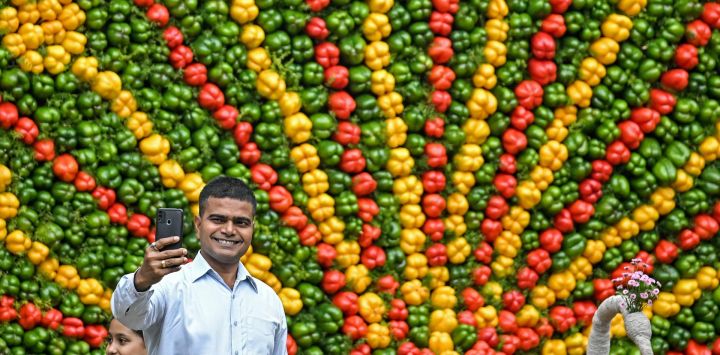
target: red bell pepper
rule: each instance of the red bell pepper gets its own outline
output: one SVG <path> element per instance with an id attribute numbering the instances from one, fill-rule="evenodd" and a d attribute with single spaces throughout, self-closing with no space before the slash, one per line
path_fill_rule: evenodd
<path id="1" fill-rule="evenodd" d="M 61 325 L 63 318 L 63 314 L 58 310 L 54 308 L 51 308 L 44 314 L 40 322 L 44 327 L 49 328 L 55 330 Z"/>
<path id="2" fill-rule="evenodd" d="M 431 170 L 424 173 L 422 177 L 422 182 L 425 193 L 436 193 L 444 190 L 446 182 L 446 178 L 444 174 L 440 171 Z"/>
<path id="3" fill-rule="evenodd" d="M 306 3 L 309 7 L 311 11 L 316 12 L 322 11 L 322 10 L 330 4 L 330 0 L 305 0 Z"/>
<path id="4" fill-rule="evenodd" d="M 392 320 L 405 320 L 408 318 L 409 314 L 406 304 L 402 299 L 395 298 L 390 302 L 391 308 L 388 312 L 388 318 Z"/>
<path id="5" fill-rule="evenodd" d="M 682 250 L 691 250 L 700 244 L 700 238 L 697 233 L 689 229 L 684 229 L 679 233 L 678 240 L 678 244 Z"/>
<path id="6" fill-rule="evenodd" d="M 302 245 L 307 246 L 313 246 L 317 244 L 321 239 L 322 241 L 322 236 L 320 232 L 315 224 L 307 224 L 298 234 L 299 238 Z"/>
<path id="7" fill-rule="evenodd" d="M 454 16 L 449 13 L 444 13 L 436 11 L 432 11 L 429 21 L 429 27 L 431 31 L 437 35 L 443 36 L 447 36 L 451 33 L 454 21 Z"/>
<path id="8" fill-rule="evenodd" d="M 565 332 L 574 326 L 575 326 L 577 320 L 574 315 L 573 310 L 565 306 L 555 306 L 550 310 L 549 315 L 551 323 L 557 331 L 562 333 Z"/>
<path id="9" fill-rule="evenodd" d="M 434 65 L 431 70 L 427 78 L 436 90 L 447 90 L 451 88 L 452 84 L 456 77 L 454 71 L 448 67 L 441 65 Z"/>
<path id="10" fill-rule="evenodd" d="M 378 279 L 377 283 L 378 291 L 380 292 L 389 293 L 390 295 L 394 295 L 398 287 L 400 287 L 400 283 L 391 275 L 386 275 Z"/>
<path id="11" fill-rule="evenodd" d="M 515 174 L 517 170 L 517 162 L 514 156 L 510 154 L 505 153 L 500 156 L 498 169 L 504 173 L 511 174 Z"/>
<path id="12" fill-rule="evenodd" d="M 251 167 L 258 163 L 261 157 L 261 152 L 258 147 L 256 143 L 250 142 L 241 147 L 240 153 L 240 161 L 244 164 Z"/>
<path id="13" fill-rule="evenodd" d="M 503 333 L 514 333 L 518 327 L 516 318 L 514 313 L 503 309 L 499 311 L 498 318 L 499 322 L 498 326 Z"/>
<path id="14" fill-rule="evenodd" d="M 91 347 L 96 348 L 103 344 L 108 335 L 107 329 L 102 325 L 89 325 L 85 327 L 85 335 L 83 338 L 84 341 L 88 343 Z"/>
<path id="15" fill-rule="evenodd" d="M 341 90 L 345 88 L 349 83 L 349 72 L 346 66 L 339 65 L 334 65 L 324 70 L 324 84 L 329 87 L 336 90 Z"/>
<path id="16" fill-rule="evenodd" d="M 20 309 L 19 314 L 19 318 L 18 323 L 26 330 L 33 329 L 36 325 L 42 321 L 42 312 L 35 304 L 28 302 L 23 305 Z"/>
<path id="17" fill-rule="evenodd" d="M 524 131 L 530 125 L 534 122 L 535 117 L 533 111 L 526 108 L 522 106 L 516 106 L 511 115 L 510 120 L 511 125 L 518 130 Z"/>
<path id="18" fill-rule="evenodd" d="M 207 79 L 207 69 L 205 65 L 201 63 L 192 63 L 185 68 L 183 74 L 183 78 L 185 82 L 189 85 L 194 86 L 200 86 L 206 83 Z"/>
<path id="19" fill-rule="evenodd" d="M 573 221 L 577 223 L 587 223 L 595 212 L 593 205 L 585 201 L 581 200 L 577 200 L 570 205 L 569 208 Z"/>
<path id="20" fill-rule="evenodd" d="M 484 327 L 479 329 L 477 333 L 477 339 L 484 342 L 493 348 L 497 346 L 500 342 L 499 336 L 498 336 L 496 328 L 492 327 Z"/>
<path id="21" fill-rule="evenodd" d="M 169 20 L 169 11 L 164 5 L 155 3 L 147 10 L 146 15 L 150 21 L 155 23 L 161 27 L 165 27 Z"/>
<path id="22" fill-rule="evenodd" d="M 371 245 L 374 241 L 378 239 L 382 233 L 380 228 L 376 226 L 369 224 L 365 223 L 362 227 L 361 233 L 358 239 L 358 243 L 359 243 L 361 247 L 365 248 Z"/>
<path id="23" fill-rule="evenodd" d="M 528 70 L 530 74 L 531 79 L 535 81 L 541 85 L 546 85 L 551 83 L 555 81 L 557 77 L 557 65 L 551 60 L 539 60 L 532 57 L 528 62 Z"/>
<path id="24" fill-rule="evenodd" d="M 429 167 L 434 168 L 439 168 L 443 167 L 447 164 L 448 160 L 445 147 L 442 143 L 427 143 L 424 148 L 424 151 L 427 158 L 427 163 Z"/>
<path id="25" fill-rule="evenodd" d="M 316 259 L 318 263 L 325 268 L 329 268 L 332 264 L 337 255 L 335 248 L 331 245 L 326 243 L 321 243 L 317 245 Z"/>
<path id="26" fill-rule="evenodd" d="M 390 333 L 395 340 L 401 340 L 405 339 L 409 330 L 409 325 L 404 321 L 391 320 L 389 324 Z"/>
<path id="27" fill-rule="evenodd" d="M 320 17 L 312 17 L 307 23 L 305 27 L 305 33 L 313 39 L 321 41 L 325 40 L 329 34 L 329 30 L 327 29 L 326 22 Z"/>
<path id="28" fill-rule="evenodd" d="M 542 274 L 549 269 L 552 265 L 552 260 L 549 253 L 544 249 L 536 249 L 527 254 L 527 265 L 539 274 Z"/>
<path id="29" fill-rule="evenodd" d="M 221 89 L 216 85 L 212 83 L 207 83 L 203 85 L 198 94 L 198 102 L 200 106 L 208 110 L 214 111 L 222 107 L 225 103 L 225 98 L 223 93 Z"/>
<path id="30" fill-rule="evenodd" d="M 602 184 L 598 181 L 594 179 L 590 178 L 588 179 L 584 179 L 579 185 L 579 192 L 582 200 L 586 201 L 592 204 L 596 203 L 603 195 L 602 190 Z"/>
<path id="31" fill-rule="evenodd" d="M 357 197 L 370 195 L 373 191 L 374 192 L 377 186 L 377 183 L 372 176 L 372 175 L 366 172 L 363 172 L 352 177 L 352 191 Z"/>
<path id="32" fill-rule="evenodd" d="M 339 123 L 336 131 L 333 137 L 334 140 L 344 146 L 351 144 L 358 144 L 360 140 L 361 130 L 359 126 L 350 122 L 344 121 Z M 336 114 L 337 117 L 337 111 Z M 349 118 L 349 112 L 348 115 Z"/>
<path id="33" fill-rule="evenodd" d="M 608 146 L 606 152 L 606 157 L 607 161 L 614 165 L 624 164 L 628 162 L 630 158 L 631 153 L 627 146 L 620 141 L 615 141 Z"/>
<path id="34" fill-rule="evenodd" d="M 466 324 L 475 327 L 477 327 L 477 321 L 472 311 L 468 310 L 463 310 L 457 314 L 458 322 L 461 324 Z"/>
<path id="35" fill-rule="evenodd" d="M 426 120 L 424 126 L 424 130 L 425 134 L 429 137 L 437 138 L 441 138 L 444 134 L 444 127 L 445 121 L 440 117 L 436 117 L 431 119 Z"/>
<path id="36" fill-rule="evenodd" d="M 690 44 L 686 43 L 678 46 L 676 50 L 675 57 L 675 63 L 680 67 L 687 70 L 691 70 L 699 64 L 698 52 L 697 48 Z"/>
<path id="37" fill-rule="evenodd" d="M 42 139 L 37 141 L 33 144 L 34 152 L 34 159 L 41 162 L 46 161 L 52 161 L 55 157 L 55 145 L 53 139 Z"/>
<path id="38" fill-rule="evenodd" d="M 17 122 L 14 128 L 15 132 L 21 136 L 21 139 L 25 144 L 30 145 L 34 143 L 39 134 L 39 130 L 37 126 L 33 120 L 29 118 L 25 117 L 21 117 Z"/>
<path id="39" fill-rule="evenodd" d="M 476 260 L 484 264 L 489 264 L 492 260 L 493 248 L 486 242 L 484 241 L 479 243 L 477 248 L 474 251 L 474 255 Z"/>
<path id="40" fill-rule="evenodd" d="M 543 249 L 550 253 L 555 253 L 561 249 L 563 240 L 563 236 L 560 230 L 554 228 L 550 228 L 543 231 L 539 236 L 539 241 L 542 248 Z"/>
<path id="41" fill-rule="evenodd" d="M 594 296 L 597 302 L 601 302 L 607 298 L 613 296 L 615 292 L 614 286 L 612 281 L 608 279 L 593 279 L 594 291 Z"/>
<path id="42" fill-rule="evenodd" d="M 503 302 L 504 308 L 511 312 L 516 313 L 524 306 L 526 301 L 525 297 L 522 293 L 517 290 L 512 290 L 503 294 Z"/>
<path id="43" fill-rule="evenodd" d="M 551 35 L 555 38 L 559 38 L 563 37 L 566 31 L 566 27 L 563 15 L 557 14 L 550 14 L 542 21 L 541 25 L 540 30 L 547 33 Z"/>
<path id="44" fill-rule="evenodd" d="M 356 148 L 354 149 L 349 149 L 344 151 L 341 156 L 340 168 L 343 172 L 350 173 L 359 173 L 364 170 L 366 165 L 366 161 L 362 154 L 362 150 Z"/>
<path id="45" fill-rule="evenodd" d="M 533 109 L 542 104 L 543 100 L 543 94 L 544 92 L 542 86 L 537 82 L 533 80 L 524 80 L 518 84 L 515 88 L 514 92 L 520 105 L 528 109 Z"/>
<path id="46" fill-rule="evenodd" d="M 663 239 L 663 240 L 659 241 L 654 250 L 654 253 L 658 261 L 665 264 L 671 264 L 678 256 L 678 247 L 673 243 Z"/>
<path id="47" fill-rule="evenodd" d="M 593 302 L 589 301 L 575 301 L 573 304 L 573 310 L 575 317 L 580 324 L 584 326 L 588 326 L 592 323 L 592 319 L 594 315 L 597 310 L 597 306 Z"/>
<path id="48" fill-rule="evenodd" d="M 641 108 L 636 108 L 632 110 L 630 119 L 639 125 L 641 129 L 644 133 L 648 133 L 652 132 L 660 121 L 660 113 L 655 110 L 648 108 L 643 107 Z"/>
<path id="49" fill-rule="evenodd" d="M 549 2 L 552 8 L 552 12 L 555 14 L 561 14 L 565 13 L 572 3 L 572 1 L 570 0 L 550 0 Z"/>
<path id="50" fill-rule="evenodd" d="M 306 226 L 308 221 L 307 217 L 299 207 L 295 206 L 291 206 L 282 216 L 281 218 L 286 225 L 291 227 L 296 230 L 300 230 Z"/>
<path id="51" fill-rule="evenodd" d="M 292 336 L 291 334 L 288 334 L 286 342 L 286 348 L 288 352 L 288 355 L 296 355 L 298 351 L 298 347 L 296 342 Z"/>
<path id="52" fill-rule="evenodd" d="M 163 32 L 163 37 L 167 45 L 170 49 L 174 49 L 180 45 L 184 42 L 184 37 L 181 31 L 177 27 L 173 26 L 168 26 Z"/>
<path id="53" fill-rule="evenodd" d="M 73 317 L 69 317 L 62 320 L 63 332 L 62 330 L 64 336 L 72 338 L 80 338 L 84 337 L 85 333 L 85 328 L 83 322 L 78 318 Z"/>
<path id="54" fill-rule="evenodd" d="M 77 175 L 73 183 L 77 190 L 82 192 L 86 192 L 94 190 L 96 186 L 96 182 L 94 178 L 90 175 L 84 171 L 80 171 Z"/>
<path id="55" fill-rule="evenodd" d="M 236 144 L 240 147 L 242 147 L 250 141 L 253 131 L 253 127 L 251 123 L 242 121 L 244 122 L 238 122 L 233 130 L 233 137 Z"/>
<path id="56" fill-rule="evenodd" d="M 523 151 L 527 146 L 527 138 L 524 133 L 516 129 L 512 128 L 508 128 L 508 129 L 504 131 L 502 138 L 503 147 L 505 151 L 512 155 L 516 155 Z"/>
<path id="57" fill-rule="evenodd" d="M 481 232 L 485 235 L 485 239 L 489 242 L 494 242 L 497 237 L 502 233 L 503 229 L 501 222 L 490 218 L 483 219 L 481 226 Z"/>
<path id="58" fill-rule="evenodd" d="M 718 232 L 720 230 L 720 226 L 716 220 L 711 216 L 707 214 L 698 214 L 694 219 L 694 226 L 693 231 L 698 235 L 701 240 L 709 240 L 715 236 Z"/>
<path id="59" fill-rule="evenodd" d="M 434 106 L 436 111 L 443 113 L 448 109 L 452 101 L 452 97 L 447 91 L 441 90 L 434 90 L 431 95 L 431 102 Z"/>
<path id="60" fill-rule="evenodd" d="M 511 175 L 507 174 L 497 174 L 494 179 L 493 183 L 495 187 L 500 193 L 503 197 L 508 198 L 512 198 L 515 194 L 515 190 L 517 185 L 517 181 L 515 177 Z"/>
<path id="61" fill-rule="evenodd" d="M 520 341 L 519 349 L 524 351 L 528 351 L 539 346 L 540 342 L 540 338 L 536 331 L 531 328 L 524 327 L 517 330 L 516 334 Z"/>
<path id="62" fill-rule="evenodd" d="M 129 219 L 126 226 L 128 230 L 133 236 L 140 237 L 146 237 L 150 232 L 151 221 L 148 217 L 143 214 L 135 213 Z"/>
<path id="63" fill-rule="evenodd" d="M 676 98 L 672 94 L 660 89 L 653 88 L 650 92 L 649 106 L 653 109 L 657 111 L 662 115 L 666 115 L 672 112 L 677 102 Z"/>
<path id="64" fill-rule="evenodd" d="M 220 127 L 226 130 L 232 130 L 236 124 L 239 114 L 238 110 L 234 107 L 230 105 L 224 105 L 212 114 L 214 118 L 217 122 Z"/>
<path id="65" fill-rule="evenodd" d="M 567 233 L 571 232 L 574 228 L 573 218 L 572 214 L 568 208 L 563 208 L 560 212 L 555 215 L 553 222 L 554 227 L 563 233 Z"/>
<path id="66" fill-rule="evenodd" d="M 266 164 L 259 163 L 251 167 L 251 177 L 253 181 L 260 189 L 264 190 L 269 191 L 272 186 L 277 182 L 278 176 L 275 170 L 270 166 Z"/>
<path id="67" fill-rule="evenodd" d="M 100 186 L 98 186 L 93 190 L 92 195 L 96 201 L 100 209 L 106 210 L 115 203 L 116 195 L 114 190 Z"/>
<path id="68" fill-rule="evenodd" d="M 423 226 L 423 231 L 431 240 L 435 242 L 440 241 L 443 237 L 445 229 L 444 222 L 440 219 L 427 219 Z"/>
<path id="69" fill-rule="evenodd" d="M 12 103 L 8 102 L 2 102 L 0 105 L 0 125 L 4 129 L 8 129 L 14 126 L 17 122 L 19 120 L 17 107 Z"/>
<path id="70" fill-rule="evenodd" d="M 504 353 L 509 354 L 514 354 L 518 349 L 520 344 L 520 340 L 517 336 L 513 335 L 505 334 L 500 335 L 501 349 Z"/>
<path id="71" fill-rule="evenodd" d="M 667 71 L 661 76 L 661 81 L 662 85 L 668 89 L 673 90 L 677 92 L 684 90 L 687 86 L 689 82 L 689 73 L 685 70 L 681 68 L 675 68 Z"/>
<path id="72" fill-rule="evenodd" d="M 361 256 L 361 260 L 362 264 L 370 270 L 380 267 L 384 266 L 386 261 L 386 256 L 385 251 L 381 248 L 375 245 L 371 245 L 363 250 Z"/>
<path id="73" fill-rule="evenodd" d="M 482 265 L 473 269 L 472 273 L 474 284 L 481 286 L 486 284 L 489 280 L 492 271 L 489 266 Z"/>
<path id="74" fill-rule="evenodd" d="M 638 124 L 631 120 L 626 120 L 619 123 L 618 127 L 620 131 L 620 141 L 626 146 L 631 149 L 637 149 L 644 138 L 644 134 L 640 128 Z"/>
<path id="75" fill-rule="evenodd" d="M 436 243 L 431 246 L 427 248 L 425 252 L 425 257 L 426 255 L 428 261 L 428 265 L 433 266 L 443 266 L 447 263 L 448 259 L 447 252 L 445 245 L 440 243 Z"/>
<path id="76" fill-rule="evenodd" d="M 705 46 L 709 41 L 712 35 L 712 30 L 708 24 L 698 19 L 688 24 L 686 28 L 686 38 L 689 43 L 695 46 L 700 47 Z"/>
<path id="77" fill-rule="evenodd" d="M 685 354 L 688 355 L 711 355 L 711 350 L 704 344 L 699 343 L 694 339 L 690 339 L 687 346 L 685 350 Z"/>
<path id="78" fill-rule="evenodd" d="M 531 50 L 534 57 L 538 59 L 545 60 L 551 60 L 555 57 L 555 53 L 556 45 L 554 40 L 552 36 L 545 32 L 540 31 L 534 34 L 531 39 Z"/>
<path id="79" fill-rule="evenodd" d="M 444 211 L 446 207 L 446 202 L 444 198 L 439 194 L 433 193 L 424 195 L 422 201 L 422 205 L 423 211 L 427 217 L 432 218 L 437 218 L 441 216 Z"/>
<path id="80" fill-rule="evenodd" d="M 449 13 L 454 14 L 458 11 L 459 7 L 459 0 L 433 0 L 432 3 L 434 8 L 438 11 L 444 13 Z"/>
<path id="81" fill-rule="evenodd" d="M 454 52 L 452 46 L 452 42 L 450 39 L 443 37 L 435 37 L 433 41 L 428 50 L 428 54 L 431 58 L 435 64 L 444 64 L 448 62 L 453 56 Z"/>
<path id="82" fill-rule="evenodd" d="M 463 302 L 469 311 L 474 312 L 485 305 L 485 301 L 482 295 L 478 291 L 470 287 L 466 287 L 461 293 L 462 298 Z"/>
<path id="83" fill-rule="evenodd" d="M 346 285 L 346 281 L 344 273 L 338 270 L 329 270 L 324 273 L 321 285 L 324 291 L 328 294 L 334 294 L 340 290 Z"/>
<path id="84" fill-rule="evenodd" d="M 613 166 L 609 162 L 605 160 L 596 160 L 592 162 L 591 178 L 599 181 L 602 183 L 607 182 L 610 178 L 612 174 L 613 170 Z"/>
<path id="85" fill-rule="evenodd" d="M 362 220 L 367 223 L 372 222 L 375 216 L 376 216 L 381 212 L 377 204 L 373 199 L 369 198 L 359 198 L 357 204 L 358 202 L 358 211 L 357 216 Z"/>
<path id="86" fill-rule="evenodd" d="M 340 52 L 338 47 L 332 43 L 328 42 L 324 42 L 315 46 L 315 61 L 319 64 L 324 68 L 328 68 L 335 65 L 339 63 L 340 56 Z"/>
<path id="87" fill-rule="evenodd" d="M 57 157 L 53 162 L 53 171 L 56 176 L 61 180 L 69 183 L 73 181 L 78 173 L 79 167 L 77 162 L 73 156 L 67 153 L 65 153 Z"/>
<path id="88" fill-rule="evenodd" d="M 187 46 L 183 45 L 179 45 L 172 50 L 168 58 L 172 66 L 176 69 L 181 69 L 187 66 L 192 63 L 193 59 L 193 53 L 191 49 Z"/>
<path id="89" fill-rule="evenodd" d="M 358 344 L 355 348 L 350 351 L 350 355 L 371 355 L 372 351 L 372 349 L 367 343 Z"/>
<path id="90" fill-rule="evenodd" d="M 368 330 L 365 322 L 360 316 L 354 315 L 352 316 L 346 317 L 342 329 L 343 333 L 348 336 L 353 340 L 359 339 L 365 336 Z"/>
<path id="91" fill-rule="evenodd" d="M 271 209 L 279 213 L 283 213 L 287 211 L 293 204 L 293 197 L 291 193 L 284 187 L 279 185 L 275 185 L 270 189 L 268 193 L 269 197 L 269 204 Z"/>
<path id="92" fill-rule="evenodd" d="M 538 280 L 539 280 L 539 274 L 532 269 L 528 267 L 522 267 L 517 274 L 517 284 L 520 289 L 531 289 L 535 287 Z"/>
<path id="93" fill-rule="evenodd" d="M 720 28 L 720 4 L 713 2 L 708 2 L 704 4 L 703 12 L 701 16 L 703 21 L 715 29 Z"/>
<path id="94" fill-rule="evenodd" d="M 489 199 L 485 213 L 487 217 L 493 219 L 498 220 L 506 214 L 507 214 L 509 210 L 509 206 L 504 198 L 498 195 L 494 195 Z"/>
<path id="95" fill-rule="evenodd" d="M 128 216 L 126 207 L 120 203 L 114 203 L 107 211 L 107 212 L 111 222 L 115 224 L 125 225 L 128 221 Z"/>
<path id="96" fill-rule="evenodd" d="M 535 330 L 539 336 L 546 338 L 550 338 L 553 336 L 554 330 L 548 319 L 543 317 L 538 322 L 535 326 Z"/>

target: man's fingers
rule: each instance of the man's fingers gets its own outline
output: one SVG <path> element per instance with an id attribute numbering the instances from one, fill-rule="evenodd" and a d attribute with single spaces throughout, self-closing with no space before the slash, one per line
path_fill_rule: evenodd
<path id="1" fill-rule="evenodd" d="M 187 255 L 187 249 L 183 248 L 178 249 L 170 250 L 158 252 L 151 258 L 159 260 L 181 257 Z"/>
<path id="2" fill-rule="evenodd" d="M 165 271 L 168 269 L 173 269 L 182 265 L 188 260 L 184 257 L 178 257 L 180 258 L 175 258 L 165 259 L 158 262 L 159 267 Z"/>
<path id="3" fill-rule="evenodd" d="M 165 247 L 172 244 L 176 243 L 180 241 L 180 237 L 176 236 L 172 236 L 174 237 L 163 238 L 159 239 L 154 242 L 158 250 L 162 250 Z"/>

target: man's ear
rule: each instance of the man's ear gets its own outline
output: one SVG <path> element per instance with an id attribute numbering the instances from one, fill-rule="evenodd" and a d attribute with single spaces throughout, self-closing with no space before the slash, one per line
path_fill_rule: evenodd
<path id="1" fill-rule="evenodd" d="M 194 217 L 194 224 L 196 235 L 199 234 L 199 228 L 201 221 L 201 219 L 199 215 Z"/>

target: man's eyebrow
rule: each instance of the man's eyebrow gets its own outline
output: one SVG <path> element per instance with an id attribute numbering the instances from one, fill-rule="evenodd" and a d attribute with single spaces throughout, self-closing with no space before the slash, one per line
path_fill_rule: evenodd
<path id="1" fill-rule="evenodd" d="M 244 216 L 228 216 L 220 214 L 211 214 L 207 217 L 209 218 L 213 218 L 230 219 L 237 220 L 250 221 L 253 219 L 252 218 Z"/>

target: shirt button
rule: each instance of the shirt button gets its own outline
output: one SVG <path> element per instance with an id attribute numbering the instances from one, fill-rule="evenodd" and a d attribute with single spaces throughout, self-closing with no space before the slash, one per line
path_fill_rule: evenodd
<path id="1" fill-rule="evenodd" d="M 237 326 L 238 324 L 236 320 L 234 323 L 234 326 Z"/>

